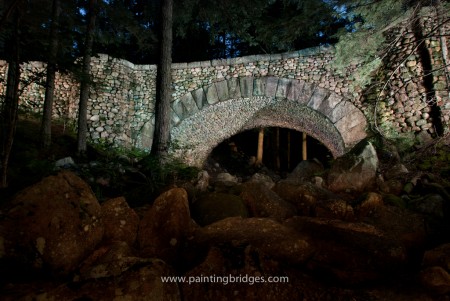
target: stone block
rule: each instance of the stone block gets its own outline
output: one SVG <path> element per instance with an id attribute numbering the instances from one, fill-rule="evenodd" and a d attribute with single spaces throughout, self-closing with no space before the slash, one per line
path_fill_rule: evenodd
<path id="1" fill-rule="evenodd" d="M 173 127 L 178 125 L 181 121 L 180 117 L 175 113 L 173 109 L 171 109 L 171 126 Z"/>
<path id="2" fill-rule="evenodd" d="M 241 94 L 239 80 L 238 78 L 232 78 L 228 80 L 228 92 L 229 98 L 235 98 L 233 99 L 240 98 L 241 98 Z"/>
<path id="3" fill-rule="evenodd" d="M 202 107 L 207 104 L 206 95 L 205 90 L 204 92 L 203 87 L 192 92 L 192 95 L 196 103 L 198 108 L 200 109 L 204 108 Z"/>
<path id="4" fill-rule="evenodd" d="M 304 104 L 306 105 L 310 99 L 315 89 L 315 84 L 305 83 L 303 87 L 302 93 L 300 95 L 298 99 L 298 101 L 300 104 Z"/>
<path id="5" fill-rule="evenodd" d="M 327 115 L 333 123 L 335 123 L 339 121 L 339 120 L 343 118 L 352 111 L 357 109 L 349 100 L 345 99 L 344 99 L 336 105 L 334 109 L 332 110 L 330 114 Z"/>
<path id="6" fill-rule="evenodd" d="M 279 79 L 278 77 L 268 77 L 267 79 L 265 95 L 268 97 L 274 97 L 276 96 Z"/>
<path id="7" fill-rule="evenodd" d="M 205 90 L 207 103 L 211 105 L 216 103 L 220 101 L 219 100 L 216 87 L 213 83 L 211 86 L 205 87 Z"/>
<path id="8" fill-rule="evenodd" d="M 210 61 L 211 66 L 226 66 L 227 64 L 227 60 L 225 59 L 218 59 Z"/>
<path id="9" fill-rule="evenodd" d="M 331 93 L 328 97 L 323 100 L 321 104 L 317 109 L 320 112 L 327 116 L 330 114 L 337 105 L 338 104 L 342 101 L 342 97 L 338 95 L 335 93 Z"/>
<path id="10" fill-rule="evenodd" d="M 290 89 L 288 89 L 286 98 L 293 101 L 298 101 L 303 92 L 303 88 L 305 84 L 305 82 L 301 80 L 291 80 L 291 85 Z"/>
<path id="11" fill-rule="evenodd" d="M 141 147 L 145 149 L 150 149 L 152 145 L 153 140 L 154 128 L 152 121 L 147 121 L 141 129 L 140 132 Z"/>
<path id="12" fill-rule="evenodd" d="M 176 99 L 172 104 L 172 106 L 171 106 L 174 113 L 177 114 L 178 117 L 182 118 L 184 114 L 184 109 L 182 104 L 182 100 L 180 99 Z"/>
<path id="13" fill-rule="evenodd" d="M 279 80 L 278 85 L 276 93 L 276 97 L 281 99 L 285 99 L 288 98 L 289 90 L 293 89 L 292 88 L 292 80 L 290 79 L 282 78 L 280 79 Z"/>
<path id="14" fill-rule="evenodd" d="M 346 116 L 335 123 L 335 127 L 337 128 L 341 135 L 344 141 L 346 147 L 352 146 L 367 136 L 365 129 L 367 122 L 363 113 L 358 110 L 354 110 L 351 114 L 346 115 Z"/>
<path id="15" fill-rule="evenodd" d="M 245 98 L 248 98 L 252 96 L 253 94 L 253 77 L 244 77 L 239 79 L 241 96 Z"/>
<path id="16" fill-rule="evenodd" d="M 191 93 L 187 93 L 189 94 L 184 95 L 181 99 L 184 109 L 184 115 L 183 117 L 185 118 L 199 111 L 199 109 Z"/>
<path id="17" fill-rule="evenodd" d="M 283 58 L 282 55 L 283 54 L 270 54 L 270 60 L 272 61 L 281 60 Z"/>
<path id="18" fill-rule="evenodd" d="M 224 101 L 229 99 L 228 86 L 227 81 L 225 80 L 223 81 L 222 81 L 214 83 L 215 87 L 216 85 L 217 95 L 219 101 Z"/>
<path id="19" fill-rule="evenodd" d="M 253 88 L 253 96 L 265 96 L 266 91 L 267 79 L 268 78 L 263 77 L 261 78 L 256 78 L 254 79 Z"/>
<path id="20" fill-rule="evenodd" d="M 315 89 L 308 102 L 307 106 L 313 109 L 317 110 L 321 105 L 324 100 L 324 99 L 328 97 L 329 93 L 328 91 L 322 88 L 318 88 L 316 89 Z"/>

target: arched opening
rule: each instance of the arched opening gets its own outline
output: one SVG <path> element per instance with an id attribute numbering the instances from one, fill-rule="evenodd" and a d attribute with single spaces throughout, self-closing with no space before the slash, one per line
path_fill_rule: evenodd
<path id="1" fill-rule="evenodd" d="M 345 138 L 352 128 L 352 124 L 346 124 L 344 128 L 338 123 L 346 120 L 347 116 L 335 122 L 320 112 L 302 104 L 287 100 L 277 100 L 270 97 L 254 97 L 250 98 L 231 99 L 208 106 L 184 119 L 172 128 L 171 136 L 176 148 L 172 149 L 174 155 L 180 157 L 187 163 L 202 168 L 209 155 L 216 146 L 227 139 L 247 130 L 272 127 L 287 128 L 301 132 L 305 132 L 324 144 L 335 158 L 345 153 Z M 338 129 L 344 129 L 343 133 Z M 358 133 L 360 131 L 352 131 Z"/>
<path id="2" fill-rule="evenodd" d="M 222 169 L 239 176 L 249 176 L 263 167 L 281 175 L 291 172 L 300 162 L 306 158 L 307 160 L 316 159 L 320 161 L 324 166 L 328 166 L 330 160 L 333 156 L 329 149 L 321 142 L 305 133 L 292 129 L 280 127 L 268 127 L 262 128 L 263 132 L 261 159 L 261 165 L 257 162 L 260 134 L 260 129 L 252 129 L 241 132 L 226 139 L 213 148 L 207 159 L 208 164 L 218 164 Z"/>

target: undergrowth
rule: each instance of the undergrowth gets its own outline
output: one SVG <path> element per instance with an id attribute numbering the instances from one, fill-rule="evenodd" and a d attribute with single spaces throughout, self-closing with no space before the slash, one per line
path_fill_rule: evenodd
<path id="1" fill-rule="evenodd" d="M 114 197 L 125 196 L 130 206 L 136 206 L 147 203 L 151 203 L 162 190 L 169 186 L 179 184 L 184 181 L 188 181 L 197 176 L 198 169 L 188 166 L 176 158 L 168 158 L 163 162 L 149 155 L 148 151 L 135 148 L 118 147 L 104 140 L 96 144 L 88 144 L 87 157 L 79 158 L 76 154 L 76 134 L 65 125 L 57 121 L 53 122 L 51 148 L 47 150 L 40 149 L 39 136 L 40 120 L 34 116 L 22 115 L 19 121 L 8 173 L 9 188 L 0 190 L 0 199 L 6 201 L 19 191 L 39 181 L 49 175 L 56 174 L 58 170 L 54 165 L 57 160 L 67 157 L 72 157 L 76 165 L 63 167 L 76 173 L 89 184 L 100 202 Z"/>

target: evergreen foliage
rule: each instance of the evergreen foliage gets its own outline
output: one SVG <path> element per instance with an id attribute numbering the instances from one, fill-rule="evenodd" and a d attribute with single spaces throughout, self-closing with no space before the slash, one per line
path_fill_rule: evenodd
<path id="1" fill-rule="evenodd" d="M 176 6 L 175 14 L 178 16 L 176 24 L 176 33 L 182 37 L 187 35 L 193 24 L 206 33 L 209 33 L 212 48 L 209 48 L 210 58 L 222 58 L 252 54 L 273 53 L 301 49 L 335 42 L 334 34 L 345 25 L 345 19 L 334 13 L 333 7 L 326 1 L 320 1 L 308 0 L 304 1 L 288 0 L 248 0 L 244 1 L 230 0 L 226 1 L 194 0 L 187 0 Z"/>
<path id="2" fill-rule="evenodd" d="M 338 33 L 339 41 L 336 45 L 336 57 L 334 61 L 334 66 L 339 72 L 350 65 L 359 65 L 358 72 L 354 74 L 352 79 L 355 81 L 355 85 L 362 87 L 367 86 L 370 82 L 370 78 L 373 72 L 377 70 L 380 65 L 382 57 L 385 53 L 381 51 L 385 42 L 384 32 L 389 28 L 405 18 L 406 14 L 400 1 L 392 0 L 385 0 L 373 1 L 369 0 L 345 1 L 337 1 L 334 2 L 337 4 L 345 5 L 339 9 L 341 13 L 349 19 L 351 25 L 345 29 L 341 29 Z"/>

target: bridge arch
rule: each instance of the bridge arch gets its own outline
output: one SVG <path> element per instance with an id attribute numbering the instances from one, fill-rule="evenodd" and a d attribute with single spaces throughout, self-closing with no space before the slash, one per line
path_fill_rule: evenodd
<path id="1" fill-rule="evenodd" d="M 366 136 L 365 130 L 367 122 L 364 114 L 347 99 L 312 83 L 308 83 L 301 80 L 272 77 L 244 77 L 227 79 L 193 91 L 172 102 L 172 124 L 171 137 L 173 144 L 172 152 L 189 164 L 201 167 L 214 147 L 226 139 L 245 130 L 262 127 L 282 127 L 304 132 L 323 143 L 336 158 L 343 155 L 348 149 Z"/>

